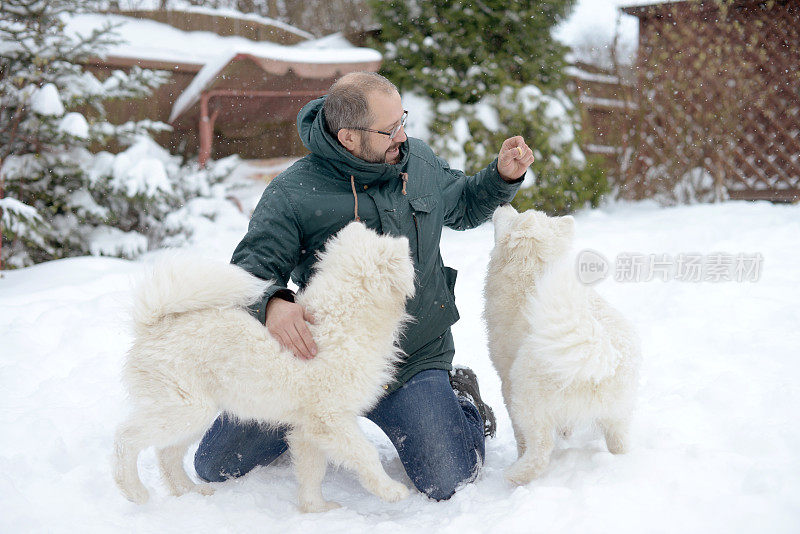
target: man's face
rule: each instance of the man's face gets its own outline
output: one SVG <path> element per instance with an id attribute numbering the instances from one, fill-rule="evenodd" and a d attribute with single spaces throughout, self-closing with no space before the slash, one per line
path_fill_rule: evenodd
<path id="1" fill-rule="evenodd" d="M 402 127 L 391 141 L 388 135 L 373 132 L 359 131 L 361 139 L 358 151 L 354 155 L 368 162 L 393 164 L 398 162 L 400 158 L 399 147 L 408 139 Z M 376 130 L 388 132 L 400 123 L 404 111 L 399 93 L 387 94 L 383 92 L 374 91 L 369 95 L 368 100 L 374 120 L 370 128 Z"/>

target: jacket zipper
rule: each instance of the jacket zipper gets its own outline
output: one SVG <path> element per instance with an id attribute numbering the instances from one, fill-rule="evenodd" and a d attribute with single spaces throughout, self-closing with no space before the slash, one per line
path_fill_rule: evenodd
<path id="1" fill-rule="evenodd" d="M 421 266 L 422 259 L 421 261 L 421 247 L 420 243 L 421 239 L 418 222 L 416 212 L 412 212 L 412 217 L 414 221 L 416 234 L 417 238 L 417 256 L 418 262 Z"/>

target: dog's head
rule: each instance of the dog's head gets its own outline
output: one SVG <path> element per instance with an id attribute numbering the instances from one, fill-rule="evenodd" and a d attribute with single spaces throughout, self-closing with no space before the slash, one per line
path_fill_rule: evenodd
<path id="1" fill-rule="evenodd" d="M 414 267 L 410 254 L 409 243 L 407 237 L 394 237 L 386 235 L 380 235 L 360 222 L 351 222 L 326 243 L 325 252 L 321 255 L 319 268 L 323 268 L 323 264 L 337 272 L 343 281 L 351 281 L 370 295 L 383 295 L 402 299 L 402 302 L 414 296 Z"/>
<path id="2" fill-rule="evenodd" d="M 495 232 L 495 249 L 509 259 L 516 258 L 526 258 L 535 259 L 543 263 L 549 263 L 563 257 L 569 250 L 574 237 L 574 220 L 572 216 L 550 217 L 542 212 L 531 210 L 519 213 L 510 205 L 505 205 L 498 208 L 493 215 L 493 220 Z"/>

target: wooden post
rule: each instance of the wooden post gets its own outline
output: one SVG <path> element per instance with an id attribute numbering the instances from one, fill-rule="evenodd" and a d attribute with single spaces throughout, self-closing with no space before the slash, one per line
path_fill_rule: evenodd
<path id="1" fill-rule="evenodd" d="M 205 168 L 207 162 L 210 157 L 213 132 L 213 126 L 208 115 L 208 103 L 209 97 L 208 93 L 201 94 L 200 109 L 199 136 L 199 151 L 198 160 L 201 168 Z"/>
<path id="2" fill-rule="evenodd" d="M 209 117 L 209 102 L 211 98 L 220 96 L 227 97 L 258 98 L 265 97 L 307 96 L 318 97 L 325 93 L 318 91 L 261 91 L 226 89 L 219 90 L 211 90 L 201 94 L 200 103 L 199 138 L 199 148 L 198 161 L 201 168 L 205 168 L 207 163 L 210 158 L 213 139 L 213 130 L 216 119 L 219 113 L 219 109 L 215 109 Z"/>

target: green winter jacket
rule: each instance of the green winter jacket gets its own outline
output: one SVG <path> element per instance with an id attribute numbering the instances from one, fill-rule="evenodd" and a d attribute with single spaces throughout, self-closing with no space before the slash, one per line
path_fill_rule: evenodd
<path id="1" fill-rule="evenodd" d="M 453 356 L 452 338 L 448 328 L 459 319 L 454 297 L 455 270 L 443 265 L 439 246 L 443 225 L 459 230 L 475 227 L 488 219 L 497 206 L 512 199 L 522 179 L 508 184 L 498 174 L 496 160 L 485 169 L 471 177 L 452 169 L 421 140 L 409 138 L 400 148 L 401 159 L 398 164 L 368 163 L 350 154 L 327 131 L 322 111 L 323 97 L 306 104 L 298 115 L 297 124 L 301 139 L 311 153 L 277 176 L 266 189 L 252 216 L 247 233 L 234 252 L 232 262 L 258 277 L 277 281 L 266 292 L 262 301 L 251 307 L 251 312 L 263 325 L 267 301 L 279 291 L 285 294 L 288 277 L 302 289 L 308 282 L 316 256 L 328 238 L 354 219 L 354 196 L 351 186 L 351 175 L 356 185 L 359 217 L 369 227 L 380 233 L 408 237 L 416 271 L 416 295 L 407 304 L 407 310 L 414 319 L 405 329 L 400 348 L 407 354 L 388 390 L 394 390 L 418 372 L 428 369 L 450 369 Z M 404 195 L 402 173 L 407 173 L 406 191 Z"/>

